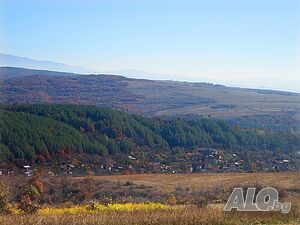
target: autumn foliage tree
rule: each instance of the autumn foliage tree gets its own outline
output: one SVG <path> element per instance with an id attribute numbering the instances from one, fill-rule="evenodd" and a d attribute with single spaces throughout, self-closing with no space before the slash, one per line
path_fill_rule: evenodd
<path id="1" fill-rule="evenodd" d="M 38 208 L 34 202 L 37 197 L 39 197 L 39 194 L 37 190 L 34 186 L 30 186 L 29 188 L 24 190 L 20 197 L 19 204 L 19 209 L 26 213 L 34 213 L 36 212 Z"/>
<path id="2" fill-rule="evenodd" d="M 35 171 L 35 174 L 30 181 L 30 184 L 36 188 L 39 192 L 41 194 L 43 193 L 45 188 L 44 185 L 44 184 L 41 177 L 42 177 L 43 173 L 44 172 L 40 169 L 39 169 Z"/>
<path id="3" fill-rule="evenodd" d="M 38 209 L 37 205 L 40 198 L 45 189 L 44 184 L 41 178 L 42 174 L 42 170 L 38 170 L 34 172 L 36 173 L 35 174 L 29 182 L 27 187 L 21 192 L 19 202 L 19 207 L 23 212 L 28 213 L 35 213 Z"/>

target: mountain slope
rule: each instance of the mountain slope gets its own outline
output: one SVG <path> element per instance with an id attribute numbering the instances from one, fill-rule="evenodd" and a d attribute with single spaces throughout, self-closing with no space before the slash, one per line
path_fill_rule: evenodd
<path id="1" fill-rule="evenodd" d="M 255 121 L 255 126 L 250 127 L 274 129 L 284 131 L 295 132 L 299 131 L 300 119 L 300 94 L 286 92 L 254 89 L 232 88 L 220 85 L 215 85 L 207 83 L 197 83 L 166 81 L 156 81 L 137 79 L 130 79 L 122 76 L 104 75 L 83 75 L 69 74 L 47 71 L 42 72 L 33 70 L 10 68 L 5 68 L 0 70 L 1 84 L 1 91 L 0 102 L 5 104 L 24 103 L 58 103 L 87 104 L 105 106 L 110 106 L 124 110 L 137 113 L 141 113 L 148 116 L 160 116 L 164 117 L 175 116 L 181 116 L 191 118 L 198 116 L 223 119 L 232 121 L 236 124 L 247 125 Z M 8 77 L 4 74 L 14 74 L 17 69 L 17 75 L 13 77 Z"/>
<path id="2" fill-rule="evenodd" d="M 281 157 L 292 158 L 300 146 L 299 136 L 268 132 L 260 133 L 231 127 L 222 122 L 205 119 L 190 121 L 180 119 L 164 120 L 139 116 L 107 108 L 101 108 L 93 106 L 65 105 L 20 105 L 18 106 L 2 106 L 0 110 L 0 159 L 13 161 L 17 159 L 43 163 L 67 156 L 71 159 L 73 155 L 82 155 L 77 159 L 82 160 L 84 155 L 97 156 L 104 156 L 109 155 L 118 158 L 120 154 L 127 155 L 132 154 L 139 157 L 144 162 L 165 162 L 174 164 L 178 163 L 182 166 L 191 160 L 198 163 L 203 155 L 201 148 L 208 147 L 224 150 L 226 154 L 234 153 L 244 160 L 259 160 L 263 157 L 268 157 L 269 162 Z M 125 161 L 119 159 L 119 164 Z M 189 154 L 191 158 L 187 158 Z"/>
<path id="3" fill-rule="evenodd" d="M 25 113 L 11 112 L 4 110 L 0 110 L 0 135 L 1 139 L 0 148 L 0 161 L 5 161 L 7 160 L 14 161 L 14 159 L 25 159 L 29 161 L 34 161 L 39 156 L 49 160 L 56 154 L 63 149 L 78 152 L 82 149 L 89 153 L 97 152 L 99 154 L 108 154 L 102 149 L 100 144 L 88 139 L 86 135 L 81 135 L 79 131 L 68 125 L 58 121 Z"/>
<path id="4" fill-rule="evenodd" d="M 57 76 L 72 76 L 75 74 L 73 73 L 61 72 L 45 70 L 35 70 L 22 68 L 16 67 L 0 67 L 0 76 L 2 79 L 5 78 L 19 77 L 26 76 L 40 75 Z"/>

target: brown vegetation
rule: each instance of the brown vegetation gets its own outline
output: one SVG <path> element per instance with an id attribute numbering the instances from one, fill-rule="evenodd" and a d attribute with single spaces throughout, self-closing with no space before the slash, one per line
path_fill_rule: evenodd
<path id="1" fill-rule="evenodd" d="M 294 189 L 300 187 L 300 172 L 283 172 L 281 173 L 202 173 L 180 174 L 145 174 L 122 176 L 103 176 L 95 177 L 95 179 L 105 181 L 110 181 L 125 182 L 129 181 L 135 184 L 144 185 L 154 187 L 163 192 L 173 191 L 177 188 L 204 189 L 212 189 L 218 187 L 230 188 L 237 186 L 247 186 L 260 184 L 263 186 L 269 186 L 287 189 Z"/>
<path id="2" fill-rule="evenodd" d="M 126 211 L 107 212 L 95 214 L 79 214 L 73 215 L 69 214 L 61 215 L 32 215 L 20 216 L 16 215 L 6 216 L 0 216 L 0 224 L 3 225 L 19 224 L 34 225 L 38 224 L 49 225 L 99 225 L 103 224 L 108 225 L 123 225 L 136 224 L 159 225 L 173 224 L 174 225 L 189 225 L 214 224 L 218 225 L 229 224 L 276 224 L 298 224 L 300 221 L 300 216 L 299 211 L 294 210 L 288 214 L 283 214 L 276 212 L 258 212 L 254 213 L 236 212 L 223 213 L 221 210 L 211 207 L 203 209 L 192 207 L 184 207 L 177 210 L 169 210 L 141 211 L 130 212 Z"/>
<path id="3" fill-rule="evenodd" d="M 39 224 L 48 225 L 81 225 L 120 224 L 124 225 L 131 224 L 194 224 L 300 224 L 300 184 L 300 173 L 235 173 L 233 174 L 177 174 L 171 175 L 163 174 L 109 176 L 98 177 L 92 176 L 81 178 L 59 177 L 50 177 L 40 174 L 40 177 L 29 178 L 17 177 L 6 177 L 5 182 L 10 188 L 10 195 L 8 199 L 8 190 L 4 184 L 2 191 L 5 205 L 9 201 L 14 205 L 18 205 L 18 195 L 23 187 L 34 187 L 40 196 L 36 199 L 28 194 L 29 199 L 20 198 L 27 203 L 26 207 L 71 207 L 77 205 L 87 204 L 92 208 L 97 203 L 107 206 L 112 203 L 145 202 L 158 202 L 177 207 L 168 209 L 143 210 L 131 211 L 117 211 L 111 210 L 98 212 L 94 211 L 76 214 L 38 214 L 30 215 L 36 211 L 27 211 L 21 208 L 27 215 L 11 215 L 3 211 L 0 220 L 1 225 L 21 224 L 32 225 Z M 276 187 L 279 191 L 279 200 L 292 202 L 292 209 L 287 215 L 280 212 L 223 212 L 222 208 L 231 192 L 233 187 L 255 187 L 259 189 L 268 186 Z"/>

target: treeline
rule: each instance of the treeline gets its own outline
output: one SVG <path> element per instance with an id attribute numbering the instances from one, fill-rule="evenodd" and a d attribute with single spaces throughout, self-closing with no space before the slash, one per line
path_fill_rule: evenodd
<path id="1" fill-rule="evenodd" d="M 163 120 L 159 118 L 147 118 L 142 116 L 129 114 L 118 110 L 93 106 L 67 105 L 20 105 L 16 106 L 2 106 L 0 113 L 0 158 L 5 159 L 47 160 L 64 153 L 84 153 L 102 155 L 113 155 L 119 153 L 128 153 L 132 150 L 138 148 L 142 151 L 144 147 L 159 150 L 169 150 L 175 147 L 180 147 L 188 150 L 200 146 L 216 147 L 234 151 L 261 151 L 265 150 L 287 152 L 298 150 L 300 145 L 299 136 L 289 134 L 265 132 L 259 133 L 253 131 L 235 128 L 227 125 L 223 122 L 206 119 L 200 119 L 189 121 L 177 118 L 170 120 Z"/>

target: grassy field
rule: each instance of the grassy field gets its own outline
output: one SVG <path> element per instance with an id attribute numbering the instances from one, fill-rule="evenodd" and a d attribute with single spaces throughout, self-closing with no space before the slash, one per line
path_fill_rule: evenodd
<path id="1" fill-rule="evenodd" d="M 160 203 L 154 202 L 124 202 L 118 203 L 112 200 L 110 203 L 99 203 L 95 200 L 89 203 L 65 204 L 40 205 L 38 211 L 33 214 L 25 214 L 14 209 L 13 214 L 0 215 L 0 225 L 7 225 L 21 224 L 28 225 L 83 225 L 120 224 L 124 225 L 135 224 L 164 225 L 171 224 L 177 225 L 184 224 L 188 225 L 209 224 L 300 224 L 300 173 L 229 173 L 227 174 L 153 174 L 91 177 L 71 178 L 73 183 L 67 184 L 74 190 L 75 184 L 79 184 L 85 189 L 92 186 L 90 192 L 94 189 L 105 191 L 108 189 L 112 193 L 122 189 L 122 195 L 135 195 L 135 192 L 128 192 L 128 189 L 138 189 L 143 188 L 142 196 L 147 192 L 163 196 L 177 196 L 177 198 L 188 199 L 191 193 L 205 196 L 212 197 L 212 194 L 218 196 L 221 194 L 226 194 L 225 199 L 228 199 L 228 195 L 233 187 L 276 187 L 279 191 L 281 202 L 292 202 L 292 206 L 291 210 L 287 215 L 280 212 L 239 212 L 235 211 L 227 212 L 223 212 L 224 202 L 210 202 L 204 205 L 196 204 L 187 200 L 183 203 L 178 201 L 172 201 Z M 45 185 L 50 185 L 50 182 L 45 180 Z M 62 182 L 59 180 L 52 180 L 52 182 Z M 82 186 L 81 182 L 85 183 L 88 186 Z M 60 189 L 59 185 L 54 187 Z"/>
<path id="2" fill-rule="evenodd" d="M 238 88 L 217 87 L 212 85 L 196 84 L 184 82 L 177 82 L 137 80 L 131 80 L 126 83 L 128 83 L 128 89 L 133 93 L 140 95 L 144 97 L 144 101 L 142 102 L 144 111 L 154 111 L 156 115 L 187 115 L 191 114 L 200 115 L 210 115 L 213 117 L 221 118 L 236 117 L 248 115 L 263 114 L 282 114 L 287 115 L 286 111 L 294 111 L 299 116 L 299 95 L 268 91 L 254 90 Z M 229 108 L 225 106 L 234 106 Z"/>
<path id="3" fill-rule="evenodd" d="M 275 212 L 248 213 L 234 212 L 224 213 L 219 209 L 213 207 L 209 207 L 202 209 L 187 206 L 174 210 L 171 209 L 165 210 L 160 209 L 156 210 L 120 211 L 110 211 L 95 213 L 85 213 L 71 214 L 67 213 L 63 214 L 54 214 L 39 215 L 16 215 L 0 216 L 0 225 L 15 225 L 19 224 L 30 225 L 36 225 L 40 224 L 47 225 L 108 225 L 123 225 L 136 224 L 159 225 L 165 225 L 169 224 L 178 225 L 189 225 L 212 224 L 239 224 L 243 225 L 248 224 L 300 224 L 300 213 L 294 210 L 287 215 Z"/>
<path id="4" fill-rule="evenodd" d="M 132 175 L 108 176 L 104 176 L 94 177 L 95 179 L 100 180 L 109 181 L 126 182 L 130 182 L 141 185 L 145 185 L 154 187 L 161 191 L 166 192 L 173 191 L 177 188 L 207 189 L 219 187 L 230 188 L 238 186 L 254 186 L 258 184 L 264 186 L 268 186 L 287 189 L 294 189 L 300 187 L 300 173 L 296 172 L 287 172 L 285 173 L 218 173 L 220 174 L 212 173 L 211 174 L 205 173 L 181 174 L 154 174 Z"/>

